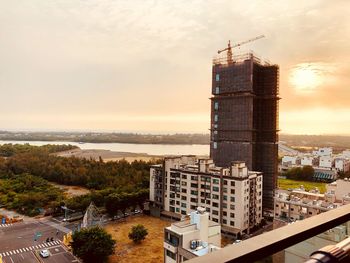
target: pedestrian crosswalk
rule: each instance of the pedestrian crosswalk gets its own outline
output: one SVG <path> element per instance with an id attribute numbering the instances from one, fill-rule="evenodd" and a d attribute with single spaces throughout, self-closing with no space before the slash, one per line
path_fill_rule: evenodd
<path id="1" fill-rule="evenodd" d="M 8 227 L 14 225 L 11 223 L 7 224 L 0 224 L 0 228 L 3 227 Z"/>
<path id="2" fill-rule="evenodd" d="M 5 252 L 0 252 L 0 258 L 1 256 L 4 257 L 14 255 L 21 253 L 23 253 L 38 250 L 48 248 L 53 246 L 60 245 L 61 243 L 61 241 L 57 240 L 58 241 L 53 241 L 45 243 L 39 244 L 40 245 L 35 245 L 23 248 L 13 250 Z"/>

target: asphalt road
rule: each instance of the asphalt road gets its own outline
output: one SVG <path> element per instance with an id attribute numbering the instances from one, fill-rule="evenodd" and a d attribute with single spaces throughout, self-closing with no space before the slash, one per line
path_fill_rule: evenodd
<path id="1" fill-rule="evenodd" d="M 52 263 L 62 263 L 79 262 L 71 253 L 66 250 L 65 246 L 62 245 L 61 241 L 66 228 L 52 221 L 46 220 L 39 220 L 27 222 L 16 223 L 7 227 L 0 227 L 0 254 L 2 257 L 4 263 L 45 263 L 43 262 Z M 48 249 L 50 256 L 44 259 L 39 256 L 39 252 L 43 249 Z M 53 241 L 47 242 L 45 239 L 53 237 Z M 35 238 L 36 233 L 40 233 L 40 237 Z"/>

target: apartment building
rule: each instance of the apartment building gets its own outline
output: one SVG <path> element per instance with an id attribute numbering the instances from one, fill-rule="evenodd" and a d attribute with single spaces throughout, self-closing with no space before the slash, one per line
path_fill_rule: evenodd
<path id="1" fill-rule="evenodd" d="M 220 224 L 209 220 L 209 214 L 204 207 L 198 207 L 196 211 L 191 211 L 189 220 L 188 217 L 179 222 L 174 223 L 170 226 L 164 229 L 164 263 L 175 263 L 183 262 L 189 259 L 207 254 L 220 249 L 221 245 L 221 229 Z"/>
<path id="2" fill-rule="evenodd" d="M 214 165 L 213 160 L 209 159 L 198 159 L 194 156 L 166 157 L 162 166 L 152 166 L 150 173 L 150 206 L 151 214 L 165 216 L 179 219 L 183 216 L 188 215 L 198 207 L 204 207 L 212 221 L 221 224 L 221 228 L 222 232 L 238 237 L 245 233 L 249 233 L 252 228 L 256 227 L 261 223 L 262 217 L 262 173 L 249 171 L 244 162 L 234 162 L 228 167 L 219 167 Z M 161 189 L 163 189 L 163 195 L 161 199 L 158 199 Z M 158 179 L 161 175 L 162 179 Z"/>
<path id="3" fill-rule="evenodd" d="M 308 192 L 301 185 L 301 188 L 293 190 L 291 193 L 286 193 L 279 190 L 276 195 L 275 200 L 274 218 L 280 220 L 286 221 L 288 222 L 292 221 L 301 220 L 321 213 L 338 207 L 343 205 L 343 200 L 337 200 L 336 195 L 334 191 L 329 191 L 325 194 L 321 194 L 317 188 Z"/>

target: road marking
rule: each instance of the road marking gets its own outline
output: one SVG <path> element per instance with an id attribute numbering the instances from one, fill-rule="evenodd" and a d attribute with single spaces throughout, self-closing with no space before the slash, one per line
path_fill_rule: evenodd
<path id="1" fill-rule="evenodd" d="M 13 259 L 12 258 L 11 256 L 10 258 L 12 263 L 14 263 Z"/>
<path id="2" fill-rule="evenodd" d="M 9 252 L 11 256 L 13 253 L 12 251 Z"/>
<path id="3" fill-rule="evenodd" d="M 19 250 L 17 248 L 16 253 L 19 253 Z"/>
<path id="4" fill-rule="evenodd" d="M 9 254 L 10 253 L 6 252 L 6 255 L 9 256 Z"/>
<path id="5" fill-rule="evenodd" d="M 22 249 L 20 249 L 19 250 L 22 254 Z"/>

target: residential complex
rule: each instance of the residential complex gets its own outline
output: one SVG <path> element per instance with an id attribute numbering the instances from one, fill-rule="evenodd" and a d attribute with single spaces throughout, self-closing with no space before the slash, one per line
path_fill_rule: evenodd
<path id="1" fill-rule="evenodd" d="M 235 160 L 240 160 L 245 162 L 249 170 L 260 171 L 264 174 L 263 193 L 263 202 L 264 208 L 273 209 L 273 199 L 276 186 L 278 162 L 278 99 L 279 67 L 262 61 L 253 54 L 249 53 L 229 59 L 229 55 L 227 58 L 217 58 L 213 60 L 212 75 L 211 122 L 211 133 L 210 156 L 216 165 L 222 167 L 227 167 Z"/>
<path id="2" fill-rule="evenodd" d="M 350 154 L 349 150 L 344 151 L 339 154 L 333 154 L 332 148 L 327 147 L 323 148 L 316 150 L 311 153 L 301 153 L 299 152 L 293 155 L 287 155 L 283 156 L 279 169 L 281 173 L 288 170 L 291 168 L 295 167 L 312 166 L 315 171 L 314 176 L 315 180 L 328 181 L 332 181 L 336 179 L 339 172 L 346 172 L 350 171 Z"/>
<path id="3" fill-rule="evenodd" d="M 164 263 L 179 263 L 195 257 L 202 256 L 217 250 L 221 248 L 221 233 L 220 224 L 209 220 L 209 214 L 204 207 L 198 207 L 197 210 L 190 213 L 190 219 L 186 218 L 179 222 L 174 223 L 170 226 L 165 228 L 164 233 Z"/>
<path id="4" fill-rule="evenodd" d="M 226 167 L 219 167 L 215 165 L 211 159 L 198 159 L 194 156 L 183 156 L 181 157 L 167 157 L 162 165 L 152 166 L 150 172 L 150 199 L 151 203 L 150 208 L 152 214 L 156 216 L 165 216 L 179 219 L 183 216 L 188 215 L 198 207 L 204 207 L 212 221 L 221 224 L 221 228 L 222 232 L 238 237 L 245 233 L 249 233 L 252 228 L 256 227 L 261 223 L 262 217 L 262 199 L 263 177 L 262 173 L 258 172 L 249 171 L 244 162 L 232 162 L 230 166 Z"/>
<path id="5" fill-rule="evenodd" d="M 287 222 L 304 219 L 318 214 L 350 203 L 350 182 L 348 178 L 341 179 L 326 185 L 326 193 L 321 194 L 317 188 L 308 192 L 302 186 L 298 189 L 295 189 L 288 193 L 278 190 L 275 199 L 275 207 L 274 211 L 275 215 L 275 219 L 287 221 Z"/>

